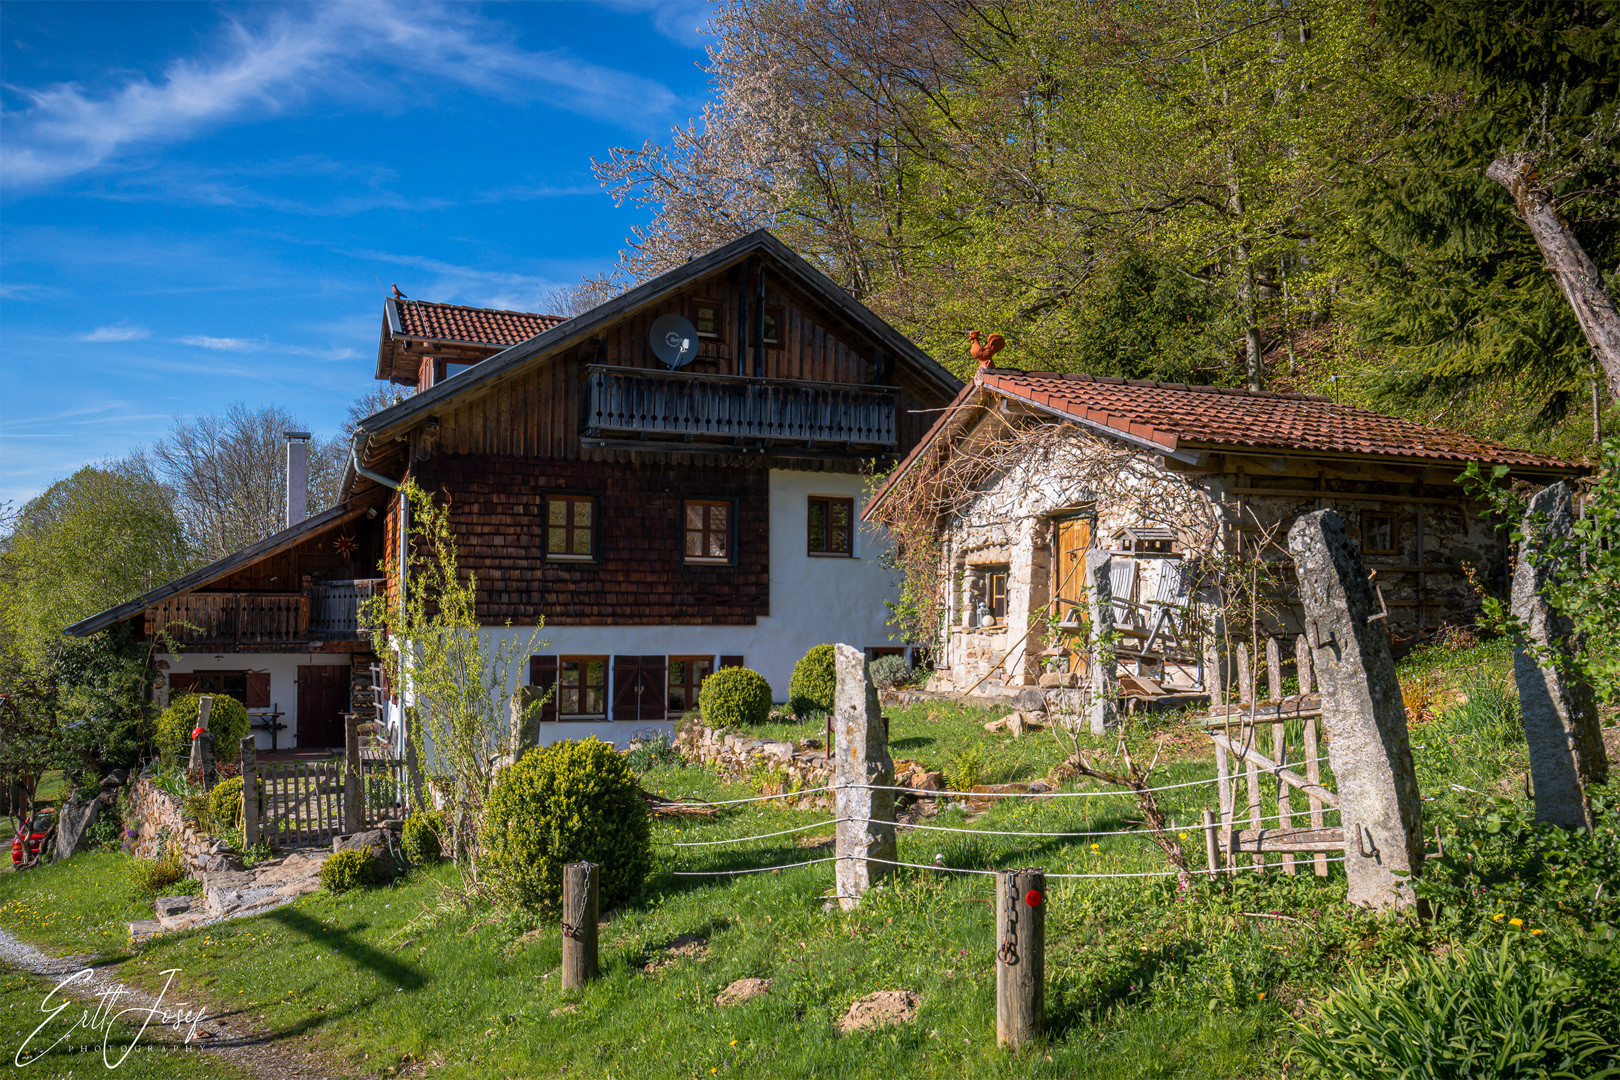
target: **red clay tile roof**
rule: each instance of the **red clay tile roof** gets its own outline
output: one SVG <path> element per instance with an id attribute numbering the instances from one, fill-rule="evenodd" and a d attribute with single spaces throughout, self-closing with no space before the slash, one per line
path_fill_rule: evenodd
<path id="1" fill-rule="evenodd" d="M 1328 398 L 1084 375 L 992 369 L 979 372 L 976 381 L 986 388 L 1174 451 L 1184 444 L 1251 447 L 1453 461 L 1466 461 L 1578 471 L 1579 466 L 1552 456 L 1514 449 L 1495 442 L 1334 403 Z"/>
<path id="2" fill-rule="evenodd" d="M 402 336 L 426 340 L 491 345 L 506 347 L 522 342 L 565 321 L 563 316 L 483 308 L 407 299 L 396 300 Z"/>

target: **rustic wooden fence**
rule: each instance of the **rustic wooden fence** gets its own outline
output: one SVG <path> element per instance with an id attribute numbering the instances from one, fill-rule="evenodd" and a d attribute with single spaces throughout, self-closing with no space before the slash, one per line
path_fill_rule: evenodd
<path id="1" fill-rule="evenodd" d="M 241 753 L 244 800 L 244 842 L 250 845 L 261 841 L 276 849 L 328 844 L 333 837 L 376 827 L 393 820 L 402 820 L 410 812 L 412 787 L 408 762 L 402 758 L 377 756 L 374 752 L 362 755 L 353 723 L 344 757 L 324 761 L 256 762 L 252 735 L 243 739 Z"/>
<path id="2" fill-rule="evenodd" d="M 1268 701 L 1257 701 L 1257 672 L 1250 666 L 1247 645 L 1237 646 L 1237 705 L 1218 705 L 1225 695 L 1217 682 L 1212 687 L 1212 705 L 1207 723 L 1215 746 L 1218 787 L 1218 811 L 1204 814 L 1207 853 L 1212 870 L 1223 858 L 1226 871 L 1235 873 L 1241 856 L 1249 855 L 1253 866 L 1265 871 L 1269 856 L 1281 856 L 1277 865 L 1287 874 L 1297 873 L 1296 854 L 1311 854 L 1315 874 L 1326 876 L 1328 854 L 1343 851 L 1343 828 L 1325 823 L 1327 813 L 1339 808 L 1338 796 L 1324 785 L 1319 733 L 1321 696 L 1313 692 L 1313 671 L 1303 637 L 1298 644 L 1298 691 L 1284 696 L 1278 642 L 1273 637 L 1265 642 Z M 1307 804 L 1300 812 L 1293 808 L 1293 792 L 1303 794 Z M 1241 829 L 1240 807 L 1250 827 Z M 1275 814 L 1264 813 L 1274 799 Z M 1296 828 L 1296 814 L 1307 823 Z"/>

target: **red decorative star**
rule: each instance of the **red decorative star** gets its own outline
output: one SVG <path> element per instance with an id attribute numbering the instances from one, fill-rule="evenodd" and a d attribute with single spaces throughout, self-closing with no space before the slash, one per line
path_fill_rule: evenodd
<path id="1" fill-rule="evenodd" d="M 353 536 L 341 535 L 333 541 L 335 550 L 341 555 L 347 557 L 353 555 L 357 548 L 357 541 Z"/>

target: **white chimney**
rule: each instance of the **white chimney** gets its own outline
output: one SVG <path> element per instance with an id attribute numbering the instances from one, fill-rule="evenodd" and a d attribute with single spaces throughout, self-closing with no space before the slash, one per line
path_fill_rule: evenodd
<path id="1" fill-rule="evenodd" d="M 302 522 L 307 516 L 308 440 L 312 437 L 310 432 L 287 431 L 282 434 L 286 442 L 286 468 L 285 527 L 291 527 Z"/>

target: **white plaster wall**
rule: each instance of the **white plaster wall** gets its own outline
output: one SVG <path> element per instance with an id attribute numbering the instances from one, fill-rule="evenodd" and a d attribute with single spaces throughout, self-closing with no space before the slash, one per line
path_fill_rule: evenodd
<path id="1" fill-rule="evenodd" d="M 318 653 L 225 653 L 216 660 L 213 653 L 160 654 L 160 658 L 168 662 L 169 673 L 185 673 L 216 670 L 231 671 L 270 671 L 270 698 L 272 703 L 284 713 L 280 721 L 289 727 L 277 734 L 277 749 L 285 749 L 297 746 L 297 668 L 301 666 L 351 666 L 350 654 Z M 270 732 L 254 731 L 257 749 L 269 750 L 271 745 Z"/>
<path id="2" fill-rule="evenodd" d="M 863 648 L 891 646 L 885 601 L 898 598 L 897 576 L 879 562 L 887 541 L 877 526 L 858 524 L 853 557 L 810 556 L 806 550 L 810 496 L 854 498 L 857 517 L 864 501 L 864 481 L 860 475 L 771 470 L 769 481 L 770 539 L 770 612 L 752 625 L 545 626 L 540 633 L 546 644 L 535 652 L 563 655 L 742 655 L 747 666 L 767 678 L 776 701 L 785 700 L 793 666 L 813 645 L 842 642 Z M 607 723 L 562 722 L 542 726 L 543 743 L 594 736 L 624 747 L 634 733 L 651 730 L 673 731 L 675 722 Z M 527 643 L 533 627 L 485 628 L 491 638 Z M 519 663 L 509 673 L 509 692 L 527 680 L 527 663 Z"/>

